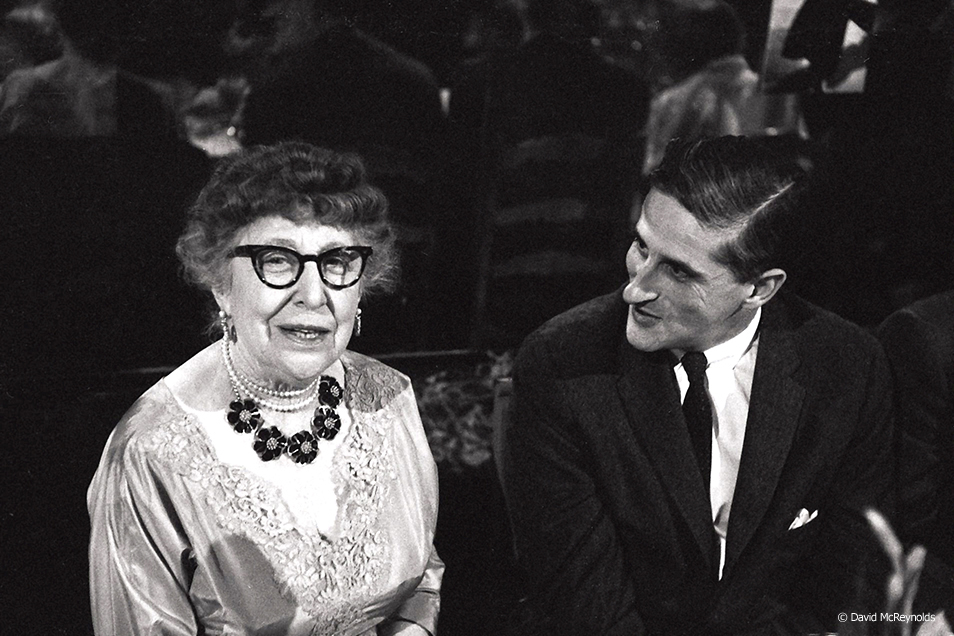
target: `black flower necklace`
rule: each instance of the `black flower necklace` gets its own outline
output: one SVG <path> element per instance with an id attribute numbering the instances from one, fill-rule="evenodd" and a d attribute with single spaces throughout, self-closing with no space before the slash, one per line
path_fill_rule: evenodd
<path id="1" fill-rule="evenodd" d="M 242 398 L 241 386 L 246 383 L 241 382 L 232 364 L 229 346 L 226 341 L 223 346 L 225 363 L 236 399 L 229 404 L 227 420 L 237 433 L 254 433 L 253 447 L 262 461 L 272 461 L 286 454 L 296 463 L 307 464 L 312 463 L 319 453 L 318 440 L 333 440 L 341 429 L 341 419 L 336 410 L 343 396 L 342 388 L 335 378 L 330 376 L 321 376 L 315 387 L 319 404 L 315 409 L 309 430 L 303 430 L 287 438 L 276 426 L 266 426 L 259 403 L 250 397 Z M 314 398 L 313 394 L 301 406 L 307 406 Z M 288 407 L 274 410 L 291 411 Z M 247 389 L 246 395 L 252 394 Z"/>

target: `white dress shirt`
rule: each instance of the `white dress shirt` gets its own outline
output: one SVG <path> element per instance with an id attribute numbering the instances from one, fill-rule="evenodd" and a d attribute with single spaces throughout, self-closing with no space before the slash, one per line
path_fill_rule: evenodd
<path id="1" fill-rule="evenodd" d="M 707 387 L 712 406 L 713 422 L 713 433 L 711 449 L 710 496 L 713 524 L 719 538 L 720 556 L 719 579 L 724 567 L 727 530 L 743 445 L 758 347 L 758 327 L 761 316 L 760 307 L 748 326 L 736 336 L 705 351 L 707 362 L 706 375 Z M 689 379 L 680 362 L 674 370 L 683 401 L 689 388 Z"/>

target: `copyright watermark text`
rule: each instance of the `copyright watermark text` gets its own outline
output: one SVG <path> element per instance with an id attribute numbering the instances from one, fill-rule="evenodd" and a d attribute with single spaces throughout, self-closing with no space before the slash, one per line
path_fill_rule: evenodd
<path id="1" fill-rule="evenodd" d="M 853 622 L 875 622 L 900 623 L 917 623 L 932 622 L 937 619 L 937 615 L 932 613 L 913 614 L 893 613 L 889 612 L 873 613 L 867 614 L 854 612 L 850 613 L 843 612 L 838 615 L 838 619 L 840 623 Z"/>

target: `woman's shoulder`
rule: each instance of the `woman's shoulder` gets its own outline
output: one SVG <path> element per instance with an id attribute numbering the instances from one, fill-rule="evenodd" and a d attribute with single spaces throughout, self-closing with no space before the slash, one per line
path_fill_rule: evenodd
<path id="1" fill-rule="evenodd" d="M 167 426 L 171 423 L 186 418 L 185 412 L 178 403 L 163 378 L 144 392 L 125 413 L 116 426 L 110 440 L 110 446 L 115 447 L 119 445 L 142 444 L 155 436 L 157 431 Z"/>
<path id="2" fill-rule="evenodd" d="M 411 384 L 408 376 L 376 359 L 353 351 L 346 351 L 341 359 L 346 371 L 346 390 L 350 393 L 353 406 L 363 410 L 377 410 L 385 407 L 403 393 L 410 391 Z"/>
<path id="3" fill-rule="evenodd" d="M 222 406 L 222 396 L 231 395 L 231 386 L 221 361 L 220 345 L 215 341 L 198 352 L 191 358 L 170 372 L 164 379 L 164 383 L 176 400 L 180 403 L 197 410 L 214 410 Z"/>
<path id="4" fill-rule="evenodd" d="M 181 461 L 188 455 L 185 450 L 198 450 L 195 428 L 191 423 L 187 414 L 178 403 L 164 380 L 160 380 L 139 397 L 115 426 L 106 444 L 98 472 L 109 474 L 117 470 L 126 475 L 149 471 L 148 467 L 158 465 L 173 465 Z"/>

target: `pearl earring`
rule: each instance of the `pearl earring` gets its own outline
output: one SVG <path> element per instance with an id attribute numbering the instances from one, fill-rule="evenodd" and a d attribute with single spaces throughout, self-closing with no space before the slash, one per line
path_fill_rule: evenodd
<path id="1" fill-rule="evenodd" d="M 219 317 L 219 321 L 223 336 L 223 338 L 227 337 L 233 343 L 237 341 L 237 335 L 234 326 L 230 321 L 230 317 L 224 310 L 220 310 L 218 315 Z"/>

